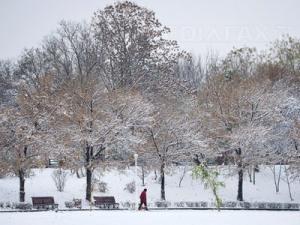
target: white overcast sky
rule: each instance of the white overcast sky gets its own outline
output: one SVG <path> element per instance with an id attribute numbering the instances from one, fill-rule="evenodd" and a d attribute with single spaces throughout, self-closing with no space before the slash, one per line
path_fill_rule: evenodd
<path id="1" fill-rule="evenodd" d="M 156 12 L 157 18 L 165 25 L 171 28 L 171 38 L 176 39 L 181 47 L 197 55 L 202 54 L 209 50 L 213 50 L 223 54 L 230 50 L 233 46 L 238 47 L 249 46 L 261 49 L 267 46 L 269 42 L 279 37 L 283 34 L 289 33 L 290 35 L 300 37 L 300 18 L 299 14 L 300 4 L 300 0 L 135 0 L 135 2 Z M 42 40 L 44 36 L 49 34 L 57 28 L 58 22 L 62 20 L 81 21 L 85 20 L 89 21 L 94 13 L 98 9 L 102 9 L 107 5 L 115 2 L 111 0 L 0 0 L 0 58 L 15 58 L 21 53 L 24 48 L 37 47 Z"/>

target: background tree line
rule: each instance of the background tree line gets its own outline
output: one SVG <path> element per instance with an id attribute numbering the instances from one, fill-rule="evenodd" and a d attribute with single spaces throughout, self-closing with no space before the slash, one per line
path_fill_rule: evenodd
<path id="1" fill-rule="evenodd" d="M 195 57 L 181 50 L 175 41 L 166 39 L 164 35 L 171 31 L 159 22 L 152 11 L 127 1 L 108 6 L 95 12 L 90 24 L 85 23 L 61 22 L 56 32 L 46 37 L 38 48 L 25 49 L 17 61 L 0 60 L 0 93 L 1 97 L 0 112 L 0 171 L 2 175 L 14 174 L 20 178 L 20 201 L 25 201 L 25 180 L 31 168 L 44 166 L 49 157 L 59 159 L 61 167 L 76 170 L 84 168 L 86 176 L 86 199 L 91 202 L 93 170 L 110 166 L 124 167 L 133 163 L 133 153 L 138 153 L 141 166 L 159 171 L 161 186 L 161 199 L 165 201 L 165 170 L 168 165 L 207 165 L 221 156 L 222 160 L 235 168 L 232 175 L 238 175 L 238 200 L 243 201 L 243 181 L 245 173 L 249 171 L 255 175 L 255 169 L 260 165 L 288 164 L 290 172 L 296 177 L 299 173 L 299 98 L 300 40 L 287 36 L 273 43 L 271 48 L 261 53 L 252 48 L 233 49 L 224 58 L 210 53 L 203 57 Z"/>

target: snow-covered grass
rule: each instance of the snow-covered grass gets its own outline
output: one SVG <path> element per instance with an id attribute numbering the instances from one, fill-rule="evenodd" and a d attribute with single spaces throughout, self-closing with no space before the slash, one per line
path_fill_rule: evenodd
<path id="1" fill-rule="evenodd" d="M 23 213 L 0 213 L 0 220 L 3 225 L 55 225 L 74 225 L 95 224 L 118 225 L 154 225 L 181 225 L 185 224 L 190 225 L 216 225 L 220 224 L 225 225 L 287 225 L 299 225 L 299 212 L 286 212 L 252 211 L 193 211 L 189 210 L 187 211 L 150 211 L 146 212 L 128 211 L 98 211 L 64 212 L 45 212 Z"/>
<path id="2" fill-rule="evenodd" d="M 36 169 L 32 171 L 34 175 L 26 179 L 25 189 L 26 193 L 26 202 L 31 203 L 31 196 L 54 196 L 56 202 L 59 203 L 59 208 L 64 208 L 64 202 L 72 200 L 74 198 L 85 199 L 85 177 L 78 179 L 75 174 L 69 173 L 64 192 L 58 192 L 53 181 L 51 176 L 54 169 Z M 184 177 L 181 187 L 178 187 L 180 176 L 182 172 L 182 168 L 169 169 L 169 173 L 166 177 L 166 195 L 167 201 L 173 202 L 188 201 L 214 201 L 212 193 L 204 188 L 200 181 L 192 179 L 190 170 Z M 245 175 L 244 182 L 244 200 L 252 202 L 258 201 L 277 202 L 291 202 L 288 192 L 287 182 L 281 181 L 280 186 L 280 192 L 276 194 L 273 182 L 273 176 L 270 169 L 261 167 L 260 172 L 256 174 L 256 185 L 251 184 L 247 175 Z M 134 168 L 132 168 L 121 172 L 116 170 L 107 171 L 99 178 L 108 184 L 109 191 L 105 194 L 95 191 L 93 195 L 111 195 L 115 196 L 117 202 L 135 202 L 137 198 L 137 193 L 130 193 L 124 190 L 126 184 L 134 180 Z M 18 191 L 19 180 L 15 177 L 5 177 L 0 180 L 0 202 L 18 202 Z M 235 201 L 237 193 L 237 176 L 232 177 L 220 176 L 220 180 L 225 181 L 225 187 L 220 190 L 220 195 L 223 201 Z M 152 173 L 146 177 L 146 186 L 148 189 L 148 201 L 150 204 L 160 200 L 160 184 L 154 178 L 154 174 Z M 292 194 L 295 202 L 300 202 L 300 185 L 298 180 L 291 184 Z M 142 191 L 141 181 L 139 178 L 138 192 Z M 88 207 L 87 202 L 83 202 L 83 207 Z"/>

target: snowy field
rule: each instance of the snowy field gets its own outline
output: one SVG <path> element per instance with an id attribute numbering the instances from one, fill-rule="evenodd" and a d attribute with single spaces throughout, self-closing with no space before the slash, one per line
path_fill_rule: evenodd
<path id="1" fill-rule="evenodd" d="M 69 201 L 75 198 L 85 199 L 85 176 L 79 179 L 73 174 L 69 173 L 64 192 L 57 191 L 51 176 L 54 169 L 35 169 L 31 177 L 26 179 L 25 189 L 26 193 L 26 202 L 31 203 L 31 196 L 54 196 L 56 202 L 59 203 L 59 208 L 64 208 L 64 202 Z M 244 200 L 252 202 L 258 201 L 277 202 L 300 202 L 300 185 L 298 180 L 291 183 L 291 190 L 294 201 L 290 201 L 287 184 L 284 180 L 284 175 L 282 175 L 282 180 L 280 183 L 280 192 L 276 193 L 273 179 L 273 175 L 270 169 L 261 167 L 260 171 L 256 176 L 256 185 L 251 184 L 247 175 L 244 178 Z M 211 191 L 205 189 L 200 181 L 192 179 L 190 171 L 184 176 L 181 187 L 178 187 L 179 180 L 182 173 L 181 168 L 169 169 L 166 179 L 166 200 L 172 203 L 183 201 L 214 201 Z M 98 196 L 105 195 L 113 195 L 119 203 L 128 201 L 135 202 L 137 194 L 128 192 L 124 190 L 126 184 L 134 180 L 134 170 L 130 169 L 122 172 L 114 170 L 108 171 L 100 176 L 100 180 L 107 183 L 108 189 L 108 193 L 101 193 L 95 190 L 93 194 Z M 0 179 L 0 202 L 18 202 L 18 191 L 19 180 L 15 177 L 6 177 Z M 225 187 L 220 189 L 220 195 L 223 201 L 235 201 L 237 193 L 237 176 L 230 177 L 226 176 L 220 176 L 220 180 L 225 182 Z M 148 189 L 148 202 L 153 205 L 154 201 L 159 201 L 160 197 L 160 184 L 154 178 L 154 174 L 152 173 L 146 177 L 146 186 Z M 139 179 L 138 193 L 142 190 L 141 179 Z M 83 202 L 83 207 L 88 208 L 87 202 Z"/>
<path id="2" fill-rule="evenodd" d="M 190 210 L 162 210 L 140 211 L 126 210 L 124 211 L 80 211 L 66 212 L 60 211 L 17 213 L 0 212 L 0 225 L 84 225 L 102 224 L 107 225 L 180 225 L 267 225 L 300 225 L 300 211 L 285 212 L 279 211 L 238 211 Z M 52 173 L 54 169 L 34 169 L 32 176 L 26 180 L 26 202 L 31 203 L 31 196 L 54 196 L 56 202 L 59 203 L 59 208 L 64 208 L 64 202 L 77 198 L 85 199 L 85 178 L 77 178 L 76 175 L 69 173 L 68 178 L 64 192 L 58 192 L 51 177 Z M 166 199 L 172 203 L 180 201 L 214 201 L 210 191 L 205 189 L 200 181 L 192 179 L 190 171 L 186 174 L 182 182 L 182 186 L 178 187 L 179 178 L 183 172 L 180 168 L 170 169 L 166 179 Z M 286 181 L 282 180 L 280 184 L 280 192 L 276 194 L 273 182 L 273 174 L 269 168 L 261 168 L 260 172 L 256 174 L 256 185 L 251 184 L 245 175 L 244 184 L 244 195 L 246 201 L 291 202 L 288 194 Z M 122 172 L 114 170 L 107 171 L 100 177 L 102 181 L 107 183 L 109 191 L 105 194 L 95 191 L 93 195 L 114 195 L 118 203 L 129 201 L 133 203 L 136 199 L 136 193 L 131 194 L 124 190 L 125 185 L 134 179 L 134 169 L 130 169 Z M 18 179 L 15 177 L 5 177 L 0 180 L 0 202 L 18 202 Z M 236 200 L 237 182 L 236 176 L 230 177 L 222 175 L 219 180 L 224 181 L 226 186 L 220 190 L 221 196 L 223 200 Z M 146 177 L 146 186 L 149 190 L 148 194 L 148 198 L 151 205 L 160 198 L 160 185 L 154 178 L 153 172 Z M 300 201 L 299 189 L 300 189 L 299 181 L 293 181 L 291 188 L 295 203 Z M 83 208 L 89 208 L 88 202 L 83 201 Z M 137 190 L 142 190 L 141 179 Z"/>
<path id="3" fill-rule="evenodd" d="M 151 211 L 147 212 L 127 211 L 95 211 L 73 212 L 45 212 L 23 213 L 0 213 L 0 223 L 3 225 L 80 225 L 91 225 L 95 224 L 110 225 L 191 225 L 219 225 L 217 224 L 227 225 L 299 225 L 300 217 L 300 212 L 280 212 L 258 211 L 194 211 L 190 210 L 188 211 Z"/>

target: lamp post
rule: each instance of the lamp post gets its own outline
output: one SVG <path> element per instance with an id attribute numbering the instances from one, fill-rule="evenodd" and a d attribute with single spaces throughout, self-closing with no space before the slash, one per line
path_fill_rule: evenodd
<path id="1" fill-rule="evenodd" d="M 135 164 L 135 184 L 136 196 L 136 200 L 137 204 L 135 208 L 138 209 L 139 199 L 137 187 L 138 186 L 137 184 L 138 178 L 137 180 L 138 176 L 137 164 L 138 154 L 136 153 L 134 154 Z"/>

